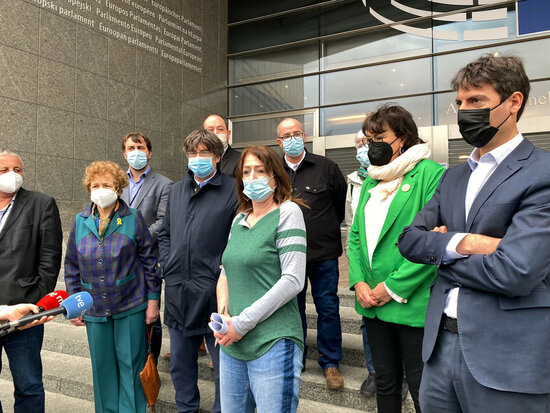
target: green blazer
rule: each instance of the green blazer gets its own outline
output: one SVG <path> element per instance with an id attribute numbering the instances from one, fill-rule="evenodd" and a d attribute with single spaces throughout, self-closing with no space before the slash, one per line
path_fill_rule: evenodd
<path id="1" fill-rule="evenodd" d="M 382 307 L 364 308 L 356 301 L 355 307 L 357 312 L 366 317 L 372 318 L 376 317 L 383 321 L 417 327 L 423 327 L 429 295 L 429 288 L 436 275 L 437 266 L 412 263 L 401 256 L 397 247 L 398 237 L 406 226 L 410 225 L 416 215 L 432 197 L 444 171 L 443 167 L 435 162 L 427 159 L 419 162 L 412 171 L 406 174 L 400 187 L 391 203 L 370 265 L 365 228 L 365 219 L 379 219 L 375 216 L 365 218 L 364 209 L 370 197 L 369 190 L 375 187 L 379 181 L 369 177 L 364 181 L 357 209 L 350 232 L 348 253 L 349 261 L 349 280 L 352 291 L 357 282 L 364 281 L 372 288 L 382 282 L 394 293 L 407 300 L 407 303 L 399 303 L 393 299 Z"/>

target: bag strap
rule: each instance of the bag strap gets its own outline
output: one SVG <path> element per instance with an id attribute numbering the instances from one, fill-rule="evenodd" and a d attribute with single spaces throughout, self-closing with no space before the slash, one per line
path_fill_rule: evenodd
<path id="1" fill-rule="evenodd" d="M 151 342 L 154 326 L 154 324 L 149 324 L 151 325 L 146 325 L 146 332 L 148 340 L 148 355 L 151 354 Z"/>

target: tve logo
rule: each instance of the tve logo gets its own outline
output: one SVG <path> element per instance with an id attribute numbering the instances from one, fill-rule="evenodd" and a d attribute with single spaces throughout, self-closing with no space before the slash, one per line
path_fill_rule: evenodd
<path id="1" fill-rule="evenodd" d="M 426 0 L 426 8 L 415 8 L 405 5 L 405 0 L 389 0 L 391 5 L 397 9 L 408 14 L 405 18 L 430 17 L 436 21 L 449 23 L 449 28 L 458 30 L 443 30 L 428 28 L 418 28 L 403 24 L 398 24 L 393 20 L 386 17 L 368 5 L 369 0 L 362 0 L 363 5 L 367 8 L 372 16 L 383 24 L 392 24 L 393 28 L 402 32 L 422 37 L 444 40 L 455 41 L 495 40 L 508 38 L 507 11 L 506 6 L 488 10 L 483 10 L 471 12 L 471 22 L 489 22 L 479 24 L 482 28 L 459 30 L 460 25 L 454 23 L 467 22 L 467 13 L 459 11 L 465 8 L 485 4 L 495 3 L 495 0 L 476 0 L 474 5 L 474 0 Z M 432 12 L 432 3 L 442 5 L 452 9 L 448 12 Z M 534 0 L 542 3 L 548 3 L 548 0 Z M 529 3 L 533 0 L 526 0 L 520 3 Z M 454 8 L 457 12 L 453 13 Z"/>

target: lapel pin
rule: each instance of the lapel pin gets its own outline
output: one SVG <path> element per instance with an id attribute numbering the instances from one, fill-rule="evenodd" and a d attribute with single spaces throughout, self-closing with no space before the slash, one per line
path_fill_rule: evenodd
<path id="1" fill-rule="evenodd" d="M 408 192 L 410 189 L 411 188 L 409 184 L 406 184 L 402 186 L 402 191 L 404 192 Z"/>
<path id="2" fill-rule="evenodd" d="M 120 225 L 118 226 L 122 225 L 122 221 L 121 218 L 118 218 L 117 221 L 117 225 Z"/>

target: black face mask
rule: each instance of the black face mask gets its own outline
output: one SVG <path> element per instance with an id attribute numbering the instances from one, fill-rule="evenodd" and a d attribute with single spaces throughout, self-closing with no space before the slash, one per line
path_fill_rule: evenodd
<path id="1" fill-rule="evenodd" d="M 373 140 L 369 144 L 368 157 L 372 165 L 378 166 L 382 166 L 388 164 L 395 153 L 394 154 L 393 150 L 391 146 L 398 138 L 395 139 L 389 144 L 385 142 L 378 142 Z"/>
<path id="2" fill-rule="evenodd" d="M 511 115 L 511 112 L 507 118 L 496 127 L 490 125 L 490 112 L 500 106 L 503 102 L 492 108 L 472 109 L 458 110 L 458 123 L 460 132 L 464 140 L 469 144 L 477 148 L 481 148 L 487 145 L 496 134 L 504 122 L 506 122 Z"/>

